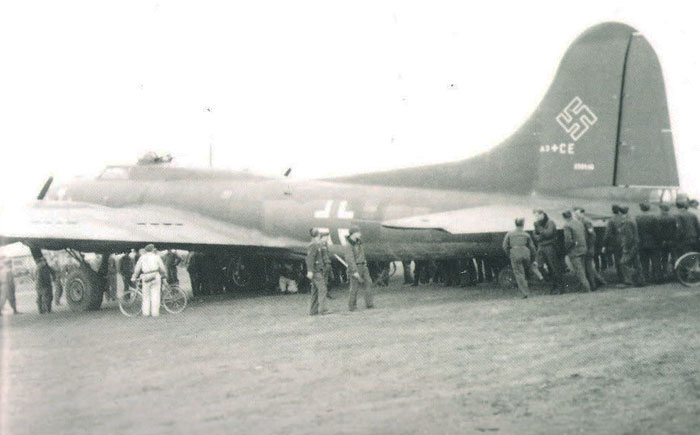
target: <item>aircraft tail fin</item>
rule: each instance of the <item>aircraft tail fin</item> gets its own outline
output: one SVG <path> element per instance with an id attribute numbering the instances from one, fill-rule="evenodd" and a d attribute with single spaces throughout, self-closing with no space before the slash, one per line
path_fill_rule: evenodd
<path id="1" fill-rule="evenodd" d="M 561 61 L 554 80 L 542 101 L 528 120 L 509 138 L 488 152 L 457 162 L 344 177 L 342 181 L 372 184 L 463 190 L 479 190 L 520 193 L 533 192 L 557 192 L 588 188 L 618 186 L 678 186 L 678 176 L 662 72 L 656 54 L 646 39 L 631 27 L 618 23 L 602 23 L 587 30 L 572 43 Z"/>

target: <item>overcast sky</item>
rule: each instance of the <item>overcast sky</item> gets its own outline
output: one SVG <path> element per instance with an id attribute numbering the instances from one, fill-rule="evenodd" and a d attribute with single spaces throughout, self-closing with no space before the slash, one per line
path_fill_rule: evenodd
<path id="1" fill-rule="evenodd" d="M 682 188 L 700 193 L 698 112 L 700 67 L 698 18 L 691 2 L 587 1 L 581 2 L 470 2 L 334 1 L 233 2 L 148 0 L 103 2 L 4 0 L 0 5 L 0 178 L 3 202 L 32 198 L 50 173 L 61 178 L 95 174 L 107 163 L 133 163 L 141 153 L 152 149 L 172 152 L 179 164 L 206 166 L 209 146 L 213 142 L 215 166 L 279 175 L 290 165 L 296 178 L 310 178 L 447 161 L 471 156 L 497 144 L 526 120 L 545 92 L 568 45 L 589 26 L 608 20 L 626 22 L 641 31 L 656 49 L 664 69 Z"/>

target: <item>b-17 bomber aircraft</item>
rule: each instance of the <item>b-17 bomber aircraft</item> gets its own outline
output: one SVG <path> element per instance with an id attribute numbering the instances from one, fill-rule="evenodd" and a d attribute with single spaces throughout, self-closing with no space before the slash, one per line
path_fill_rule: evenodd
<path id="1" fill-rule="evenodd" d="M 50 178 L 36 201 L 18 210 L 6 210 L 0 219 L 1 243 L 24 242 L 38 258 L 42 249 L 105 253 L 122 252 L 154 242 L 158 248 L 177 248 L 230 256 L 229 278 L 269 259 L 298 259 L 305 253 L 310 228 L 327 228 L 331 234 L 331 253 L 340 255 L 350 226 L 361 227 L 368 260 L 379 261 L 462 258 L 466 256 L 486 256 L 505 259 L 500 243 L 516 217 L 531 217 L 533 208 L 543 208 L 561 229 L 561 212 L 575 205 L 583 206 L 600 227 L 609 213 L 611 202 L 632 205 L 645 200 L 653 204 L 674 201 L 679 183 L 662 71 L 655 52 L 647 40 L 633 28 L 619 23 L 602 23 L 587 30 L 572 43 L 561 62 L 553 82 L 534 114 L 509 138 L 486 153 L 455 162 L 319 180 L 290 180 L 222 170 L 179 168 L 167 162 L 108 167 L 95 179 L 52 184 Z M 76 310 L 98 309 L 102 300 L 103 284 L 83 268 L 70 275 L 66 284 L 69 304 Z"/>

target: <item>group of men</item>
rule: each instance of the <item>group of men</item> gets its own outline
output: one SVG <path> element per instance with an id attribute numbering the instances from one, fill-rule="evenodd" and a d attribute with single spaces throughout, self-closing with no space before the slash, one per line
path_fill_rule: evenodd
<path id="1" fill-rule="evenodd" d="M 307 276 L 311 283 L 311 293 L 310 314 L 314 315 L 331 313 L 326 306 L 327 292 L 327 284 L 332 265 L 328 249 L 328 232 L 314 228 L 310 230 L 311 241 L 307 250 L 306 260 Z M 362 290 L 366 308 L 370 309 L 374 307 L 372 286 L 372 282 L 362 242 L 360 228 L 352 227 L 346 237 L 347 242 L 345 260 L 347 264 L 347 272 L 350 282 L 350 288 L 348 302 L 348 311 L 356 311 L 358 293 Z"/>
<path id="2" fill-rule="evenodd" d="M 682 255 L 697 249 L 700 233 L 700 224 L 697 215 L 688 210 L 690 201 L 678 201 L 673 214 L 667 204 L 659 204 L 659 212 L 652 211 L 652 206 L 645 202 L 639 204 L 640 214 L 633 218 L 629 216 L 629 207 L 615 204 L 611 208 L 613 216 L 607 221 L 603 238 L 599 241 L 592 221 L 581 207 L 575 207 L 562 213 L 563 220 L 564 252 L 560 253 L 557 226 L 544 210 L 535 210 L 535 221 L 532 236 L 524 230 L 524 218 L 515 219 L 515 229 L 506 234 L 502 247 L 508 256 L 519 289 L 524 299 L 530 294 L 526 274 L 530 272 L 536 275 L 546 274 L 551 282 L 551 294 L 563 293 L 563 272 L 565 263 L 575 276 L 581 291 L 589 292 L 607 283 L 599 271 L 614 264 L 618 280 L 617 287 L 642 286 L 649 282 L 660 283 L 664 281 L 668 270 L 672 270 L 674 262 Z"/>

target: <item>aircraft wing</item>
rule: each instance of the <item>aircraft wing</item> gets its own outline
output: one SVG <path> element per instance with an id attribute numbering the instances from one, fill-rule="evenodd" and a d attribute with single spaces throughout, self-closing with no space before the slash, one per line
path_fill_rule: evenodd
<path id="1" fill-rule="evenodd" d="M 174 248 L 192 250 L 232 249 L 258 252 L 270 255 L 289 256 L 284 254 L 298 254 L 306 250 L 303 242 L 289 238 L 268 236 L 257 230 L 235 225 L 191 212 L 155 206 L 113 207 L 67 201 L 37 201 L 24 207 L 3 211 L 0 217 L 0 238 L 4 244 L 18 241 L 48 249 L 59 249 L 70 248 L 82 251 L 99 252 L 103 250 L 115 251 L 142 247 L 148 243 L 155 243 L 158 248 Z"/>
<path id="2" fill-rule="evenodd" d="M 450 211 L 408 217 L 390 220 L 381 223 L 383 227 L 398 229 L 432 229 L 445 231 L 454 234 L 477 234 L 506 232 L 514 229 L 514 220 L 518 217 L 525 218 L 525 228 L 532 228 L 534 219 L 532 206 L 518 205 L 498 205 L 494 204 Z M 563 228 L 564 221 L 559 212 L 548 216 L 553 220 L 559 229 Z M 601 218 L 596 215 L 594 222 L 595 226 L 603 226 Z"/>

